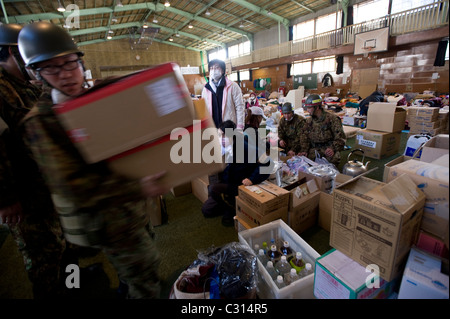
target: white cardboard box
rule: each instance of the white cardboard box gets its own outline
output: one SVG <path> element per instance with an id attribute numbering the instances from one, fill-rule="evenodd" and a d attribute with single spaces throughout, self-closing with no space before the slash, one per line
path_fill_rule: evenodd
<path id="1" fill-rule="evenodd" d="M 449 276 L 441 272 L 442 260 L 423 251 L 413 247 L 410 252 L 401 283 L 398 296 L 398 299 L 449 299 Z"/>
<path id="2" fill-rule="evenodd" d="M 320 257 L 316 260 L 314 290 L 314 294 L 316 298 L 321 299 L 385 299 L 389 297 L 395 287 L 396 280 L 388 282 L 372 273 L 370 267 L 368 270 L 355 261 L 336 249 L 333 249 Z"/>
<path id="3" fill-rule="evenodd" d="M 263 241 L 269 242 L 273 239 L 283 239 L 289 242 L 290 246 L 293 250 L 302 252 L 304 260 L 314 266 L 316 260 L 320 255 L 305 241 L 284 222 L 280 219 L 258 227 L 238 232 L 239 242 L 253 249 L 255 244 L 262 246 Z M 259 298 L 264 299 L 313 299 L 314 274 L 308 275 L 283 288 L 279 289 L 258 258 L 257 262 L 259 270 L 259 277 L 257 291 Z"/>

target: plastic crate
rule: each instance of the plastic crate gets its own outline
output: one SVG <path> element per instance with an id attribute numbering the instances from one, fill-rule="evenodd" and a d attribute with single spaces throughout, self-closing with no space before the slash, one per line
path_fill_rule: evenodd
<path id="1" fill-rule="evenodd" d="M 248 246 L 253 250 L 255 243 L 260 245 L 265 241 L 269 244 L 272 238 L 286 240 L 289 242 L 290 246 L 295 252 L 300 251 L 305 261 L 310 263 L 314 267 L 315 261 L 320 255 L 282 220 L 281 219 L 250 229 L 244 230 L 238 233 L 239 242 Z M 259 270 L 257 289 L 258 296 L 262 299 L 314 299 L 314 273 L 300 279 L 283 288 L 278 288 L 266 270 L 264 266 L 258 259 L 257 262 Z"/>

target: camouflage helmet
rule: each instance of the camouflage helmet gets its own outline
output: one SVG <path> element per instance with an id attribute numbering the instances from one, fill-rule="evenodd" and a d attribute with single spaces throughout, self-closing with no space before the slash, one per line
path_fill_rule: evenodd
<path id="1" fill-rule="evenodd" d="M 282 106 L 282 113 L 284 114 L 293 112 L 292 105 L 290 102 L 285 102 Z"/>
<path id="2" fill-rule="evenodd" d="M 315 94 L 310 94 L 306 99 L 303 105 L 304 108 L 311 107 L 317 108 L 322 106 L 322 99 L 319 95 Z"/>
<path id="3" fill-rule="evenodd" d="M 27 66 L 33 67 L 34 64 L 54 58 L 74 53 L 75 53 L 82 57 L 83 53 L 78 48 L 71 36 L 67 31 L 51 23 L 41 21 L 43 22 L 37 22 L 24 26 L 19 35 L 18 43 L 20 52 Z"/>
<path id="4" fill-rule="evenodd" d="M 19 32 L 21 31 L 22 27 L 21 25 L 17 24 L 0 24 L 0 46 L 17 46 L 18 44 L 18 40 Z"/>

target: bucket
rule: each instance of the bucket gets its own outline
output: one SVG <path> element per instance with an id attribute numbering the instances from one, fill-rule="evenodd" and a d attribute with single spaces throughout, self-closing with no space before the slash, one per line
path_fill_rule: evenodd
<path id="1" fill-rule="evenodd" d="M 322 165 L 318 165 L 312 166 L 307 169 L 309 173 L 322 179 L 324 187 L 323 191 L 329 194 L 331 194 L 334 188 L 335 184 L 335 179 L 337 175 L 339 172 L 335 169 L 329 165 L 321 164 Z"/>

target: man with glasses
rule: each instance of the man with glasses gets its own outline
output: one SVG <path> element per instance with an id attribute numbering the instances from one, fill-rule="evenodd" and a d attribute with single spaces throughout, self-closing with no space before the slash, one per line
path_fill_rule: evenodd
<path id="1" fill-rule="evenodd" d="M 82 53 L 65 30 L 53 24 L 45 22 L 37 22 L 25 26 L 19 34 L 19 50 L 26 64 L 51 92 L 42 95 L 35 107 L 25 119 L 24 124 L 27 135 L 27 140 L 46 179 L 55 205 L 60 217 L 66 240 L 76 245 L 101 248 L 116 270 L 121 281 L 128 285 L 128 296 L 135 299 L 156 298 L 160 296 L 160 286 L 158 272 L 160 258 L 153 239 L 153 234 L 148 215 L 147 197 L 156 197 L 169 191 L 158 182 L 163 173 L 145 177 L 140 180 L 130 180 L 110 170 L 106 161 L 90 164 L 86 162 L 73 144 L 53 111 L 54 105 L 77 97 L 87 90 L 85 82 L 83 64 L 81 60 Z M 102 125 L 100 117 L 97 124 Z"/>
<path id="2" fill-rule="evenodd" d="M 18 49 L 18 36 L 23 26 L 16 24 L 1 24 L 0 29 L 0 219 L 9 229 L 23 257 L 25 268 L 32 286 L 34 299 L 53 298 L 59 297 L 61 290 L 60 274 L 65 272 L 65 261 L 69 262 L 61 226 L 48 189 L 36 163 L 33 159 L 31 152 L 24 143 L 24 131 L 20 124 L 23 119 L 29 112 L 31 107 L 38 99 L 41 93 L 41 89 L 29 83 L 30 78 Z"/>
<path id="3" fill-rule="evenodd" d="M 219 128 L 222 122 L 229 120 L 233 121 L 236 125 L 237 129 L 243 130 L 245 123 L 245 105 L 241 89 L 238 84 L 228 79 L 225 75 L 226 66 L 224 61 L 216 59 L 210 61 L 208 66 L 209 70 L 209 75 L 210 81 L 203 87 L 202 96 L 205 100 L 205 102 L 217 128 Z"/>

